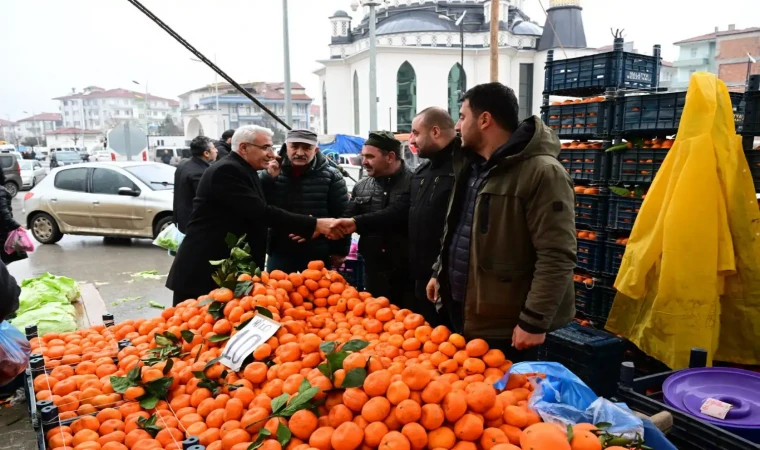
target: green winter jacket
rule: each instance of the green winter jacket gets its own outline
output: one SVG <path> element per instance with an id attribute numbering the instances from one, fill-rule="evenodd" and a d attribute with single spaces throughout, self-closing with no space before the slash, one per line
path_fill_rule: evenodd
<path id="1" fill-rule="evenodd" d="M 540 118 L 534 116 L 522 123 L 507 145 L 494 154 L 491 168 L 477 193 L 470 240 L 469 261 L 464 303 L 452 301 L 447 283 L 449 248 L 466 195 L 468 176 L 473 159 L 468 152 L 457 152 L 454 157 L 455 188 L 450 199 L 440 257 L 434 268 L 438 275 L 442 300 L 453 317 L 462 317 L 464 337 L 511 341 L 512 330 L 518 324 L 527 332 L 540 333 L 559 328 L 572 320 L 575 314 L 573 272 L 576 265 L 576 241 L 573 182 L 557 158 L 560 151 L 560 144 L 556 133 L 544 125 Z"/>

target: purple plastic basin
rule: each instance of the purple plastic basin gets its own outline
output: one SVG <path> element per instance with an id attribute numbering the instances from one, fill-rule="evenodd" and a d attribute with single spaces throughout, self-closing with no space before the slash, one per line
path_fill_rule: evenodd
<path id="1" fill-rule="evenodd" d="M 663 394 L 665 403 L 672 407 L 741 436 L 753 442 L 760 443 L 760 374 L 740 369 L 730 368 L 697 368 L 682 370 L 670 376 L 663 384 Z M 734 405 L 724 420 L 701 414 L 700 407 L 709 397 Z"/>

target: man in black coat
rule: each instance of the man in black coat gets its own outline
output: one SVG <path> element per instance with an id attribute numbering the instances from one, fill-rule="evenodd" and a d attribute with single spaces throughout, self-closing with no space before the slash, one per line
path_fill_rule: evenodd
<path id="1" fill-rule="evenodd" d="M 229 232 L 238 237 L 245 234 L 254 261 L 260 268 L 264 265 L 268 227 L 281 229 L 291 233 L 311 237 L 314 233 L 329 234 L 333 220 L 293 214 L 267 204 L 257 170 L 264 170 L 275 157 L 272 143 L 272 131 L 262 127 L 250 125 L 238 128 L 232 138 L 232 153 L 205 171 L 199 185 L 185 239 L 180 247 L 167 279 L 166 286 L 174 292 L 174 304 L 206 294 L 216 287 L 211 277 L 213 268 L 208 261 L 228 258 L 231 253 L 224 239 Z"/>
<path id="2" fill-rule="evenodd" d="M 381 228 L 394 226 L 400 222 L 407 226 L 409 243 L 408 248 L 408 273 L 414 284 L 414 299 L 410 309 L 423 315 L 432 326 L 448 323 L 447 316 L 436 311 L 435 305 L 427 299 L 426 289 L 441 247 L 441 242 L 450 193 L 453 187 L 452 154 L 460 149 L 461 141 L 456 135 L 454 120 L 443 108 L 431 107 L 420 112 L 412 121 L 412 131 L 409 143 L 418 149 L 418 154 L 424 160 L 412 175 L 409 185 L 409 205 L 405 209 L 403 204 L 398 204 L 396 208 L 387 208 L 380 213 L 354 217 L 355 221 L 344 219 L 337 222 L 334 226 L 344 228 L 346 233 L 355 231 L 354 225 L 361 223 L 364 227 Z"/>
<path id="3" fill-rule="evenodd" d="M 215 142 L 215 146 L 218 153 L 217 160 L 229 155 L 232 150 L 231 145 L 231 140 L 233 136 L 235 131 L 234 129 L 230 129 L 225 131 L 222 135 L 220 140 Z"/>
<path id="4" fill-rule="evenodd" d="M 180 232 L 185 233 L 189 222 L 193 207 L 193 203 L 202 175 L 212 162 L 216 160 L 217 151 L 208 137 L 198 136 L 191 141 L 190 148 L 192 157 L 181 162 L 175 172 L 173 208 L 173 220 Z"/>
<path id="5" fill-rule="evenodd" d="M 267 203 L 291 212 L 321 218 L 342 217 L 349 202 L 348 193 L 344 179 L 337 169 L 331 166 L 318 147 L 317 135 L 309 130 L 290 130 L 286 140 L 286 151 L 281 153 L 282 163 L 273 161 L 268 171 L 260 173 Z M 269 234 L 267 270 L 279 269 L 287 273 L 305 270 L 309 261 L 320 260 L 324 261 L 327 267 L 340 267 L 349 251 L 350 243 L 350 236 L 337 240 L 328 240 L 322 237 L 302 243 L 294 242 L 284 230 L 271 229 Z"/>
<path id="6" fill-rule="evenodd" d="M 16 311 L 19 306 L 20 289 L 14 277 L 10 275 L 9 271 L 4 263 L 0 260 L 0 322 L 4 320 Z"/>
<path id="7" fill-rule="evenodd" d="M 411 174 L 401 158 L 401 144 L 390 131 L 371 132 L 362 149 L 363 165 L 369 177 L 361 180 L 354 187 L 351 201 L 345 215 L 354 226 L 349 229 L 344 229 L 343 233 L 360 233 L 359 252 L 365 259 L 365 288 L 376 297 L 385 295 L 393 304 L 407 308 L 411 306 L 413 287 L 408 276 L 408 237 L 405 212 L 409 210 L 409 186 Z M 383 217 L 390 217 L 390 220 L 379 220 Z M 386 209 L 396 212 L 389 215 Z"/>

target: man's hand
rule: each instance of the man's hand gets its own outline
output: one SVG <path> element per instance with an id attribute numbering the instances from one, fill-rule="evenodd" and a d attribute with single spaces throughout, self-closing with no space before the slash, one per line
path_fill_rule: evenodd
<path id="1" fill-rule="evenodd" d="M 426 288 L 426 292 L 428 300 L 435 303 L 438 298 L 438 282 L 436 278 L 431 278 Z"/>
<path id="2" fill-rule="evenodd" d="M 329 237 L 332 229 L 337 219 L 325 218 L 318 218 L 317 221 L 316 227 L 312 238 L 316 238 L 320 235 L 324 235 Z"/>
<path id="3" fill-rule="evenodd" d="M 356 223 L 353 219 L 349 218 L 345 218 L 343 219 L 337 219 L 334 224 L 332 228 L 336 237 L 330 237 L 333 239 L 339 239 L 347 235 L 351 234 L 355 232 L 357 228 Z"/>
<path id="4" fill-rule="evenodd" d="M 346 259 L 346 255 L 330 255 L 330 262 L 331 266 L 335 268 L 339 268 L 342 267 Z"/>
<path id="5" fill-rule="evenodd" d="M 267 169 L 268 174 L 274 178 L 278 177 L 281 171 L 281 168 L 280 163 L 278 158 L 275 158 L 268 164 Z"/>
<path id="6" fill-rule="evenodd" d="M 523 350 L 535 347 L 544 343 L 546 335 L 546 333 L 534 334 L 526 332 L 518 326 L 516 326 L 513 331 L 512 342 L 513 347 L 518 350 Z"/>

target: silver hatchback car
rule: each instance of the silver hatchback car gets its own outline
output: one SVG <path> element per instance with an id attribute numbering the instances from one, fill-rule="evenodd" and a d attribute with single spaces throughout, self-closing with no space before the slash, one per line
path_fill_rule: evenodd
<path id="1" fill-rule="evenodd" d="M 134 161 L 130 162 L 103 162 L 79 164 L 55 169 L 24 196 L 24 210 L 27 215 L 27 226 L 37 241 L 43 244 L 57 243 L 65 234 L 136 238 L 153 238 L 172 222 L 174 167 L 165 164 Z"/>

